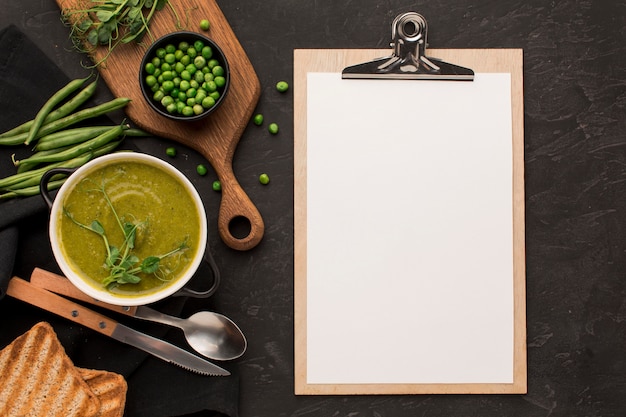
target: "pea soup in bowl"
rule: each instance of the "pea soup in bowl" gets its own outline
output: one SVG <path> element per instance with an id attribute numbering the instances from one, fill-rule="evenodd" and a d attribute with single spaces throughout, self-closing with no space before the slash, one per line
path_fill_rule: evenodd
<path id="1" fill-rule="evenodd" d="M 186 285 L 202 262 L 207 240 L 207 221 L 203 204 L 196 190 L 187 177 L 167 162 L 146 154 L 130 152 L 121 152 L 96 158 L 73 172 L 59 190 L 51 206 L 49 233 L 54 256 L 61 270 L 77 288 L 98 300 L 117 305 L 129 306 L 150 304 L 170 296 Z"/>

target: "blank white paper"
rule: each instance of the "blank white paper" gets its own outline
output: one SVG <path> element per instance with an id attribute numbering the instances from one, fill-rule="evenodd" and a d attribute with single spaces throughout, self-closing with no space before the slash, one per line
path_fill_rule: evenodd
<path id="1" fill-rule="evenodd" d="M 340 73 L 309 73 L 307 77 L 307 351 L 307 382 L 312 384 L 377 383 L 512 383 L 514 358 L 512 152 L 511 96 L 510 74 L 476 74 L 474 82 L 389 80 L 342 80 Z"/>

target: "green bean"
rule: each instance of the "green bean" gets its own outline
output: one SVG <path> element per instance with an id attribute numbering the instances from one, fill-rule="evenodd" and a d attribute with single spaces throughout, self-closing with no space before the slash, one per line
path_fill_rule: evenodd
<path id="1" fill-rule="evenodd" d="M 19 161 L 15 161 L 15 165 L 18 166 L 22 163 L 30 163 L 55 162 L 75 157 L 89 151 L 92 151 L 110 142 L 121 135 L 123 131 L 123 127 L 120 125 L 113 127 L 108 131 L 99 135 L 94 138 L 74 146 L 63 151 L 48 155 L 37 157 L 32 156 L 28 158 Z"/>
<path id="2" fill-rule="evenodd" d="M 39 184 L 44 173 L 53 168 L 49 168 L 48 166 L 46 170 L 36 175 L 7 187 L 4 188 L 9 191 L 16 191 L 20 189 L 27 188 L 31 186 Z M 89 161 L 93 157 L 93 153 L 88 152 L 75 158 L 65 161 L 54 168 L 75 168 L 81 166 L 85 163 Z M 58 176 L 54 176 L 54 178 Z"/>
<path id="3" fill-rule="evenodd" d="M 135 137 L 143 137 L 152 136 L 150 133 L 140 129 L 134 128 L 130 128 L 124 131 L 124 136 Z"/>
<path id="4" fill-rule="evenodd" d="M 41 163 L 21 163 L 17 168 L 17 173 L 22 173 L 28 171 L 30 171 L 40 164 Z M 72 145 L 61 148 L 53 149 L 49 150 L 41 151 L 39 151 L 31 155 L 31 156 L 38 155 L 38 156 L 43 155 L 48 155 L 62 150 L 69 149 Z"/>
<path id="5" fill-rule="evenodd" d="M 6 199 L 18 197 L 23 197 L 36 195 L 40 193 L 40 186 L 38 185 L 33 186 L 0 194 L 0 199 Z M 58 188 L 64 183 L 66 179 L 61 179 L 53 182 L 49 182 L 47 188 L 49 190 L 53 190 Z"/>
<path id="6" fill-rule="evenodd" d="M 55 132 L 42 137 L 39 139 L 37 145 L 33 148 L 37 151 L 53 150 L 64 146 L 77 144 L 93 138 L 105 132 L 109 131 L 113 126 L 95 126 L 67 129 Z"/>
<path id="7" fill-rule="evenodd" d="M 121 138 L 120 140 L 108 143 L 99 148 L 95 149 L 93 152 L 93 158 L 107 154 L 114 150 L 122 142 Z"/>
<path id="8" fill-rule="evenodd" d="M 103 115 L 109 112 L 122 108 L 128 104 L 132 99 L 121 97 L 109 101 L 96 106 L 84 109 L 59 119 L 43 126 L 41 128 L 36 136 L 36 139 L 55 132 L 85 120 Z M 5 144 L 17 145 L 25 142 L 28 132 L 9 137 L 1 138 L 0 141 L 7 141 L 0 143 Z"/>
<path id="9" fill-rule="evenodd" d="M 0 145 L 3 146 L 14 146 L 23 144 L 25 139 L 26 139 L 27 132 L 23 133 L 21 133 L 10 136 L 2 137 L 0 137 Z"/>
<path id="10" fill-rule="evenodd" d="M 54 108 L 83 85 L 89 77 L 81 79 L 76 79 L 71 81 L 66 85 L 60 89 L 47 100 L 33 119 L 33 123 L 28 132 L 28 135 L 24 143 L 28 145 L 36 136 L 45 119 Z"/>
<path id="11" fill-rule="evenodd" d="M 0 179 L 0 189 L 5 189 L 24 180 L 28 179 L 34 176 L 40 175 L 53 168 L 57 168 L 61 167 L 72 168 L 76 158 L 73 159 L 61 161 L 44 166 L 27 172 L 19 173 Z"/>
<path id="12" fill-rule="evenodd" d="M 97 81 L 91 83 L 72 98 L 48 114 L 43 123 L 44 125 L 52 122 L 70 114 L 90 98 L 91 98 L 96 91 L 97 85 Z M 10 130 L 0 134 L 0 138 L 12 136 L 29 131 L 34 121 L 30 120 Z"/>

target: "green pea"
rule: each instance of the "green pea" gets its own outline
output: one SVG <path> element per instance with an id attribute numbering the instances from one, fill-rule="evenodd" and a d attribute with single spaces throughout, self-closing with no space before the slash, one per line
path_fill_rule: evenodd
<path id="1" fill-rule="evenodd" d="M 204 46 L 204 42 L 200 40 L 196 40 L 194 43 L 194 48 L 197 52 L 201 52 Z"/>
<path id="2" fill-rule="evenodd" d="M 165 48 L 158 48 L 156 51 L 156 56 L 161 59 L 165 58 L 166 52 Z"/>
<path id="3" fill-rule="evenodd" d="M 181 41 L 178 46 L 178 49 L 183 50 L 183 51 L 189 48 L 189 46 L 188 42 L 185 41 Z"/>
<path id="4" fill-rule="evenodd" d="M 151 75 L 154 74 L 155 70 L 155 66 L 152 62 L 148 62 L 147 64 L 146 62 L 145 69 L 146 73 Z"/>
<path id="5" fill-rule="evenodd" d="M 258 126 L 262 125 L 264 120 L 264 118 L 262 114 L 256 114 L 253 118 L 253 123 Z"/>
<path id="6" fill-rule="evenodd" d="M 264 173 L 259 176 L 259 182 L 264 185 L 267 185 L 270 181 L 269 176 L 266 174 Z"/>
<path id="7" fill-rule="evenodd" d="M 277 92 L 278 91 L 282 93 L 287 91 L 289 87 L 288 83 L 284 81 L 279 81 L 276 85 Z"/>
<path id="8" fill-rule="evenodd" d="M 165 95 L 164 91 L 158 90 L 153 94 L 153 99 L 158 102 L 160 102 L 163 98 Z"/>
<path id="9" fill-rule="evenodd" d="M 194 106 L 193 104 L 193 110 L 194 114 L 198 115 L 204 112 L 204 108 L 199 104 L 195 104 Z"/>
<path id="10" fill-rule="evenodd" d="M 173 53 L 177 50 L 176 49 L 175 45 L 171 44 L 167 44 L 165 47 L 166 54 L 167 53 Z"/>
<path id="11" fill-rule="evenodd" d="M 278 133 L 279 129 L 278 124 L 276 123 L 270 123 L 268 127 L 269 132 L 274 135 Z"/>
<path id="12" fill-rule="evenodd" d="M 172 157 L 176 156 L 177 152 L 176 148 L 172 147 L 168 147 L 166 150 L 166 154 L 171 157 Z"/>
<path id="13" fill-rule="evenodd" d="M 193 109 L 191 106 L 185 105 L 182 110 L 182 114 L 185 116 L 190 116 L 194 115 L 193 110 Z"/>
<path id="14" fill-rule="evenodd" d="M 201 69 L 206 66 L 206 59 L 202 56 L 196 56 L 193 62 L 196 69 Z"/>
<path id="15" fill-rule="evenodd" d="M 206 82 L 206 90 L 209 92 L 213 92 L 217 90 L 217 83 L 214 81 L 210 81 Z"/>
<path id="16" fill-rule="evenodd" d="M 162 88 L 164 92 L 170 92 L 174 89 L 175 85 L 173 81 L 164 81 L 162 84 Z"/>
<path id="17" fill-rule="evenodd" d="M 225 86 L 226 82 L 226 81 L 225 77 L 221 76 L 216 76 L 214 80 L 214 81 L 218 88 L 221 88 Z"/>
<path id="18" fill-rule="evenodd" d="M 209 95 L 211 97 L 216 101 L 220 98 L 220 92 L 218 91 L 212 91 L 214 92 L 210 92 Z"/>
<path id="19" fill-rule="evenodd" d="M 212 58 L 213 52 L 212 48 L 209 46 L 204 46 L 201 52 L 202 57 L 208 60 Z"/>
<path id="20" fill-rule="evenodd" d="M 225 71 L 223 67 L 219 65 L 217 65 L 212 68 L 212 72 L 214 76 L 223 76 Z"/>
<path id="21" fill-rule="evenodd" d="M 191 62 L 191 57 L 188 55 L 183 55 L 183 56 L 180 60 L 181 63 L 186 66 L 187 64 L 188 66 Z"/>
<path id="22" fill-rule="evenodd" d="M 152 75 L 148 75 L 145 80 L 147 85 L 150 87 L 154 86 L 157 82 L 157 78 Z"/>
<path id="23" fill-rule="evenodd" d="M 170 96 L 166 95 L 161 99 L 161 103 L 164 107 L 168 107 L 169 105 L 174 103 L 174 98 Z"/>
<path id="24" fill-rule="evenodd" d="M 189 89 L 191 86 L 190 87 L 190 82 L 187 80 L 183 79 L 180 84 L 179 87 L 181 91 L 185 91 Z"/>
<path id="25" fill-rule="evenodd" d="M 169 53 L 165 55 L 164 59 L 166 63 L 171 64 L 175 63 L 176 62 L 176 58 L 174 53 Z"/>
<path id="26" fill-rule="evenodd" d="M 194 58 L 197 56 L 198 52 L 194 47 L 190 47 L 186 50 L 187 56 L 188 54 L 190 58 Z"/>
<path id="27" fill-rule="evenodd" d="M 215 105 L 215 99 L 209 96 L 208 96 L 204 98 L 201 103 L 202 107 L 206 109 L 210 108 Z"/>
<path id="28" fill-rule="evenodd" d="M 210 22 L 206 19 L 202 19 L 200 22 L 200 26 L 201 30 L 206 31 L 208 31 L 210 27 Z"/>
<path id="29" fill-rule="evenodd" d="M 207 64 L 210 69 L 214 68 L 215 66 L 219 65 L 219 61 L 216 59 L 209 59 L 209 60 Z"/>
<path id="30" fill-rule="evenodd" d="M 181 74 L 185 69 L 185 65 L 181 62 L 180 61 L 175 64 L 174 69 L 175 70 L 177 74 Z"/>
<path id="31" fill-rule="evenodd" d="M 205 165 L 201 164 L 199 164 L 196 168 L 197 173 L 202 176 L 206 175 L 208 171 Z"/>
<path id="32" fill-rule="evenodd" d="M 217 192 L 217 191 L 221 191 L 221 182 L 217 180 L 212 183 L 212 189 Z"/>

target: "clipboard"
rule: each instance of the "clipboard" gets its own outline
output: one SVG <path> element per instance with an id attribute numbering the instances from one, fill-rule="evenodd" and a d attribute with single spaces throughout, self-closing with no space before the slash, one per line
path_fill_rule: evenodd
<path id="1" fill-rule="evenodd" d="M 315 197 L 309 194 L 307 172 L 307 97 L 308 73 L 341 73 L 344 69 L 380 60 L 380 56 L 389 57 L 389 51 L 377 49 L 303 49 L 294 51 L 294 300 L 294 325 L 295 395 L 455 394 L 510 394 L 525 393 L 527 389 L 525 261 L 524 196 L 524 142 L 523 119 L 523 50 L 516 49 L 433 49 L 429 54 L 444 62 L 470 69 L 477 74 L 510 73 L 511 147 L 510 197 L 511 209 L 511 269 L 510 278 L 512 302 L 511 380 L 506 382 L 494 381 L 481 382 L 415 381 L 408 380 L 379 382 L 374 381 L 311 381 L 308 366 L 310 337 L 309 332 L 311 308 L 308 298 L 312 277 L 308 276 L 307 248 L 312 230 L 324 226 L 319 224 L 308 224 L 308 200 Z M 414 78 L 402 82 L 417 83 L 428 77 Z M 370 83 L 385 83 L 385 76 L 378 80 L 371 80 Z M 328 236 L 329 243 L 338 238 L 332 234 Z M 332 345 L 332 340 L 321 341 Z M 382 117 L 377 123 L 386 123 Z"/>

